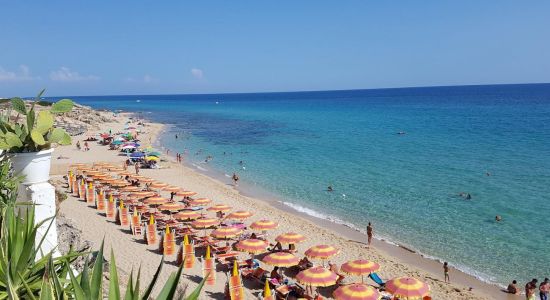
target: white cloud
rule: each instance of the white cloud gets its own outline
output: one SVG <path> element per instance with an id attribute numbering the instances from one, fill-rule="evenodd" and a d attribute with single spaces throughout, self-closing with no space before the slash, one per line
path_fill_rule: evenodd
<path id="1" fill-rule="evenodd" d="M 204 77 L 204 73 L 203 70 L 196 68 L 192 68 L 191 71 L 192 76 L 193 76 L 198 79 L 202 79 Z"/>
<path id="2" fill-rule="evenodd" d="M 76 71 L 72 71 L 68 68 L 66 67 L 62 67 L 58 70 L 50 72 L 50 79 L 56 81 L 67 81 L 65 82 L 74 81 L 95 81 L 100 79 L 100 77 L 93 75 L 81 75 L 77 72 Z"/>
<path id="3" fill-rule="evenodd" d="M 20 81 L 27 81 L 31 80 L 40 79 L 40 77 L 34 77 L 31 75 L 29 67 L 25 65 L 20 65 L 18 71 L 10 71 L 6 70 L 0 66 L 0 81 L 13 81 L 11 82 Z"/>
<path id="4" fill-rule="evenodd" d="M 133 82 L 142 83 L 149 83 L 158 82 L 159 80 L 147 74 L 141 78 L 137 78 L 129 77 L 124 80 L 127 82 L 128 82 L 135 83 Z"/>

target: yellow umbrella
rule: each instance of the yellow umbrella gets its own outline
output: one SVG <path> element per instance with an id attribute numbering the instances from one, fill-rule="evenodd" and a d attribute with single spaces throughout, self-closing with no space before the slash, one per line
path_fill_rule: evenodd
<path id="1" fill-rule="evenodd" d="M 239 251 L 247 252 L 253 254 L 257 254 L 265 252 L 269 244 L 267 241 L 256 239 L 246 239 L 238 242 L 235 246 L 235 248 Z"/>
<path id="2" fill-rule="evenodd" d="M 361 276 L 363 282 L 363 276 L 377 271 L 380 267 L 380 265 L 374 262 L 366 260 L 353 260 L 355 261 L 350 261 L 343 264 L 342 265 L 340 270 L 345 273 L 350 275 Z"/>
<path id="3" fill-rule="evenodd" d="M 294 254 L 287 252 L 276 252 L 269 254 L 262 259 L 263 262 L 267 264 L 272 266 L 285 267 L 290 267 L 295 266 L 299 264 L 299 258 L 297 258 Z"/>
<path id="4" fill-rule="evenodd" d="M 178 191 L 180 192 L 176 192 L 176 196 L 178 196 L 189 197 L 197 194 L 196 192 L 188 191 Z"/>
<path id="5" fill-rule="evenodd" d="M 203 219 L 198 219 L 192 222 L 191 225 L 195 228 L 204 229 L 216 226 L 219 224 L 219 220 L 214 218 L 201 218 Z"/>
<path id="6" fill-rule="evenodd" d="M 237 211 L 230 213 L 226 218 L 228 219 L 241 220 L 241 221 L 253 215 L 251 212 L 245 211 Z"/>
<path id="7" fill-rule="evenodd" d="M 242 230 L 240 228 L 234 227 L 222 227 L 215 230 L 210 235 L 216 238 L 223 239 L 232 238 L 242 234 Z"/>
<path id="8" fill-rule="evenodd" d="M 369 286 L 362 284 L 352 283 L 354 284 L 345 285 L 341 286 L 333 292 L 333 296 L 334 296 L 336 300 L 376 300 L 380 299 L 380 295 L 377 290 Z"/>
<path id="9" fill-rule="evenodd" d="M 208 204 L 213 201 L 207 198 L 198 198 L 200 199 L 195 199 L 190 202 L 190 205 L 193 206 L 200 206 Z"/>
<path id="10" fill-rule="evenodd" d="M 305 253 L 305 255 L 310 258 L 325 259 L 327 259 L 339 253 L 339 250 L 332 246 L 326 245 L 319 245 L 309 248 Z"/>
<path id="11" fill-rule="evenodd" d="M 283 234 L 282 234 L 276 237 L 275 239 L 276 241 L 281 243 L 282 244 L 294 244 L 302 242 L 306 239 L 303 235 L 296 233 L 291 232 Z"/>
<path id="12" fill-rule="evenodd" d="M 421 299 L 426 296 L 429 296 L 430 293 L 429 286 L 425 283 L 417 279 L 410 277 L 398 277 L 400 278 L 395 278 L 386 282 L 385 286 L 386 290 L 397 298 L 402 299 L 412 300 Z"/>
<path id="13" fill-rule="evenodd" d="M 225 212 L 231 210 L 231 207 L 228 206 L 224 204 L 217 204 L 208 208 L 207 209 L 208 211 L 221 212 Z"/>
<path id="14" fill-rule="evenodd" d="M 177 192 L 181 190 L 181 188 L 176 186 L 168 186 L 163 188 L 164 191 L 173 192 Z"/>
<path id="15" fill-rule="evenodd" d="M 169 201 L 168 200 L 168 199 L 162 197 L 154 196 L 152 197 L 150 197 L 144 200 L 143 203 L 150 205 L 158 205 L 163 204 Z"/>
<path id="16" fill-rule="evenodd" d="M 187 210 L 185 211 L 181 211 L 175 214 L 174 217 L 175 219 L 182 220 L 193 220 L 197 219 L 202 216 L 198 213 L 194 211 L 191 211 Z"/>
<path id="17" fill-rule="evenodd" d="M 296 279 L 298 282 L 306 285 L 313 286 L 327 287 L 336 284 L 338 276 L 334 273 L 327 269 L 323 267 L 317 266 L 319 267 L 314 267 L 304 270 L 297 274 Z"/>
<path id="18" fill-rule="evenodd" d="M 151 188 L 158 189 L 156 188 L 160 189 L 168 186 L 168 184 L 166 183 L 155 181 L 156 182 L 152 182 L 149 186 Z"/>
<path id="19" fill-rule="evenodd" d="M 264 231 L 274 229 L 278 227 L 278 223 L 268 220 L 258 220 L 260 221 L 253 222 L 250 227 L 251 228 L 255 230 L 259 230 Z"/>

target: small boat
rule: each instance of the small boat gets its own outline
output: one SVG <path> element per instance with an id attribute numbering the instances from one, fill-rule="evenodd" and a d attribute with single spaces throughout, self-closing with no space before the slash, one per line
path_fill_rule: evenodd
<path id="1" fill-rule="evenodd" d="M 138 103 L 142 101 L 139 99 L 137 99 L 136 102 L 138 102 Z"/>

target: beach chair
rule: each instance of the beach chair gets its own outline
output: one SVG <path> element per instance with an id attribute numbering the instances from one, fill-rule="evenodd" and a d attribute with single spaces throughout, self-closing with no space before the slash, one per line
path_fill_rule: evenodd
<path id="1" fill-rule="evenodd" d="M 247 279 L 248 280 L 259 282 L 260 284 L 263 283 L 263 280 L 268 273 L 269 272 L 265 270 L 260 267 L 257 268 L 252 270 L 243 270 L 243 278 Z"/>
<path id="2" fill-rule="evenodd" d="M 114 220 L 116 212 L 115 203 L 113 196 L 114 195 L 109 195 L 109 200 L 106 204 L 106 217 Z"/>
<path id="3" fill-rule="evenodd" d="M 98 194 L 97 193 L 96 202 L 96 209 L 101 212 L 105 212 L 105 199 L 104 195 L 103 190 L 100 190 Z"/>
<path id="4" fill-rule="evenodd" d="M 124 206 L 124 205 L 123 201 L 120 201 L 120 205 L 118 209 L 117 210 L 116 223 L 117 223 L 123 227 L 127 228 L 129 226 L 130 222 L 128 214 L 128 208 Z"/>
<path id="5" fill-rule="evenodd" d="M 146 241 L 148 245 L 153 245 L 157 243 L 157 239 L 158 239 L 157 235 L 156 222 L 155 222 L 153 217 L 151 217 L 150 220 L 149 224 L 147 224 L 145 232 L 145 241 Z"/>
<path id="6" fill-rule="evenodd" d="M 161 253 L 166 256 L 170 256 L 174 254 L 176 250 L 175 236 L 175 232 L 168 227 L 170 226 L 166 226 L 166 229 L 164 233 L 162 238 L 162 242 L 160 247 L 162 248 Z"/>
<path id="7" fill-rule="evenodd" d="M 385 282 L 379 277 L 377 273 L 372 273 L 367 276 L 382 288 L 385 284 Z"/>
<path id="8" fill-rule="evenodd" d="M 138 213 L 134 208 L 134 212 L 131 218 L 131 225 L 132 234 L 134 235 L 138 235 L 138 236 L 142 235 L 142 229 L 141 218 L 141 214 Z"/>
<path id="9" fill-rule="evenodd" d="M 95 191 L 92 183 L 89 183 L 86 193 L 86 202 L 89 204 L 95 203 Z"/>
<path id="10" fill-rule="evenodd" d="M 73 176 L 72 171 L 69 171 L 67 178 L 68 187 L 71 194 L 72 192 L 73 194 Z"/>

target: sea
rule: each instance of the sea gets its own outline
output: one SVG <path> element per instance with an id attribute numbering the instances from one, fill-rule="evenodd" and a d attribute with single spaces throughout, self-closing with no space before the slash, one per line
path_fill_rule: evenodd
<path id="1" fill-rule="evenodd" d="M 534 278 L 550 277 L 550 84 L 522 84 L 518 85 L 496 85 L 271 93 L 173 95 L 77 96 L 69 97 L 80 103 L 100 109 L 131 111 L 144 118 L 170 125 L 160 138 L 160 144 L 174 152 L 184 153 L 187 165 L 216 174 L 229 181 L 232 174 L 237 172 L 243 185 L 274 195 L 279 202 L 303 213 L 364 231 L 368 222 L 373 222 L 378 237 L 404 245 L 430 258 L 447 261 L 454 267 L 488 282 L 504 285 L 515 279 L 522 283 Z M 494 221 L 497 214 L 503 218 L 500 222 Z"/>

